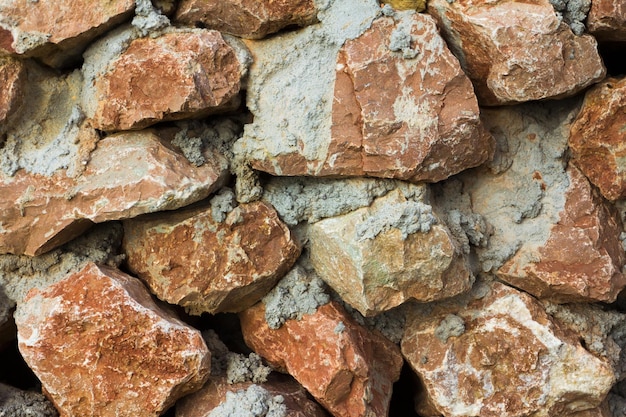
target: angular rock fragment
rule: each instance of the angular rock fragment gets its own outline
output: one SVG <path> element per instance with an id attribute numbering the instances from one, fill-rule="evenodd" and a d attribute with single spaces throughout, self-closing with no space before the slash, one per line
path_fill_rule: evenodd
<path id="1" fill-rule="evenodd" d="M 371 206 L 359 209 L 347 214 L 322 220 L 310 225 L 307 230 L 310 248 L 311 263 L 317 272 L 345 301 L 364 315 L 374 315 L 397 306 L 410 299 L 414 299 L 425 302 L 450 297 L 470 289 L 473 282 L 473 275 L 459 245 L 444 224 L 437 220 L 426 196 L 427 191 L 424 186 L 408 186 L 393 191 L 382 197 L 377 198 Z"/>
<path id="2" fill-rule="evenodd" d="M 290 0 L 270 1 L 248 0 L 183 0 L 178 7 L 174 20 L 179 23 L 190 25 L 196 25 L 200 24 L 204 27 L 244 38 L 258 39 L 291 25 L 304 26 L 317 22 L 317 9 L 313 0 Z"/>
<path id="3" fill-rule="evenodd" d="M 135 5 L 135 0 L 115 0 L 103 2 L 93 2 L 89 0 L 72 0 L 64 2 L 62 7 L 54 0 L 8 0 L 3 2 L 0 12 L 0 52 L 39 58 L 48 65 L 55 67 L 65 66 L 77 59 L 82 51 L 93 39 L 132 16 Z"/>
<path id="4" fill-rule="evenodd" d="M 590 9 L 587 20 L 587 27 L 590 33 L 600 41 L 626 41 L 626 6 L 623 2 L 610 0 L 593 0 Z"/>
<path id="5" fill-rule="evenodd" d="M 397 346 L 377 333 L 372 332 L 357 324 L 335 301 L 319 307 L 314 314 L 304 315 L 301 320 L 288 320 L 278 329 L 271 329 L 266 322 L 264 304 L 260 303 L 240 313 L 242 330 L 246 343 L 273 366 L 287 371 L 315 397 L 315 399 L 336 417 L 356 416 L 387 415 L 393 383 L 399 378 L 402 361 Z"/>
<path id="6" fill-rule="evenodd" d="M 163 120 L 174 120 L 192 117 L 200 117 L 237 107 L 241 79 L 245 66 L 238 58 L 238 54 L 217 31 L 198 29 L 171 29 L 157 36 L 135 39 L 127 32 L 116 32 L 98 42 L 86 52 L 83 70 L 85 81 L 83 88 L 83 106 L 94 127 L 106 131 L 140 129 Z"/>
<path id="7" fill-rule="evenodd" d="M 550 319 L 540 304 L 529 295 L 499 283 L 480 283 L 470 295 L 431 306 L 427 312 L 416 309 L 408 320 L 401 351 L 425 386 L 427 396 L 418 406 L 418 412 L 424 407 L 433 407 L 438 413 L 448 416 L 510 416 L 531 415 L 539 417 L 563 416 L 597 407 L 601 404 L 615 380 L 613 370 L 607 362 L 596 357 L 583 348 L 575 335 L 564 331 Z"/>
<path id="8" fill-rule="evenodd" d="M 100 141 L 82 173 L 74 179 L 69 177 L 61 170 L 50 176 L 18 170 L 13 177 L 0 176 L 0 195 L 6 196 L 0 201 L 0 250 L 5 253 L 36 255 L 61 245 L 81 233 L 93 223 L 129 218 L 146 213 L 179 208 L 207 197 L 211 192 L 220 187 L 227 173 L 227 163 L 224 157 L 209 148 L 205 152 L 206 164 L 200 167 L 193 166 L 181 155 L 168 148 L 153 131 L 119 133 Z M 48 156 L 40 154 L 40 158 L 45 160 Z"/>
<path id="9" fill-rule="evenodd" d="M 376 19 L 381 8 L 367 0 L 352 2 L 335 2 L 319 13 L 321 23 L 293 33 L 258 42 L 247 41 L 255 62 L 251 68 L 247 99 L 255 120 L 245 127 L 243 138 L 235 144 L 236 151 L 247 159 L 253 168 L 277 175 L 312 175 L 319 176 L 342 175 L 363 175 L 419 181 L 439 181 L 470 167 L 478 166 L 492 156 L 492 139 L 480 124 L 478 107 L 471 84 L 439 35 L 433 19 L 426 15 L 406 12 Z"/>
<path id="10" fill-rule="evenodd" d="M 5 123 L 8 118 L 19 109 L 23 102 L 24 93 L 24 89 L 27 77 L 24 64 L 21 61 L 7 57 L 0 57 L 0 84 L 2 87 L 0 90 L 0 134 L 4 133 L 6 129 Z M 2 146 L 3 139 L 0 139 L 0 146 Z"/>
<path id="11" fill-rule="evenodd" d="M 290 268 L 300 254 L 300 248 L 293 239 L 289 230 L 279 219 L 275 211 L 267 203 L 256 202 L 237 206 L 233 205 L 225 211 L 218 212 L 221 217 L 217 218 L 215 212 L 206 207 L 183 210 L 167 214 L 160 213 L 124 221 L 125 232 L 123 246 L 129 269 L 142 278 L 158 297 L 172 304 L 179 304 L 192 314 L 227 312 L 239 312 L 260 300 Z"/>
<path id="12" fill-rule="evenodd" d="M 157 306 L 139 280 L 111 268 L 89 264 L 82 270 L 43 290 L 32 290 L 19 306 L 16 315 L 19 349 L 25 360 L 41 381 L 44 391 L 62 414 L 70 416 L 118 416 L 121 409 L 125 415 L 158 417 L 179 398 L 200 388 L 208 377 L 210 370 L 210 354 L 199 332 L 180 321 L 169 312 Z"/>
<path id="13" fill-rule="evenodd" d="M 573 95 L 604 77 L 606 71 L 597 50 L 597 41 L 590 35 L 575 36 L 565 22 L 560 22 L 549 0 L 539 0 L 528 2 L 519 0 L 494 3 L 486 0 L 472 1 L 460 1 L 434 0 L 428 2 L 428 12 L 435 17 L 450 47 L 459 59 L 463 68 L 473 83 L 480 103 L 484 105 L 498 105 L 550 98 L 559 98 Z"/>
<path id="14" fill-rule="evenodd" d="M 586 93 L 582 109 L 572 124 L 568 143 L 572 152 L 575 163 L 592 183 L 598 187 L 604 197 L 612 201 L 626 197 L 626 163 L 623 156 L 626 149 L 626 78 L 609 78 L 591 89 Z"/>

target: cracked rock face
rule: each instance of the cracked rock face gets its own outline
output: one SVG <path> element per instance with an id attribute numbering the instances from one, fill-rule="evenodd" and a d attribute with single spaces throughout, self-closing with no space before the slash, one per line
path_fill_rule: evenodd
<path id="1" fill-rule="evenodd" d="M 489 416 L 511 416 L 530 415 L 541 417 L 563 415 L 599 407 L 615 380 L 612 368 L 606 361 L 598 358 L 583 348 L 574 334 L 565 332 L 552 321 L 539 303 L 527 294 L 499 283 L 480 283 L 470 295 L 432 306 L 425 317 L 424 312 L 415 311 L 409 318 L 402 343 L 403 355 L 419 376 L 426 390 L 425 396 L 417 406 L 418 412 L 442 414 L 450 417 L 474 415 Z"/>
<path id="2" fill-rule="evenodd" d="M 183 323 L 166 310 L 156 305 L 147 290 L 139 280 L 111 268 L 89 264 L 84 269 L 43 290 L 32 290 L 18 307 L 15 317 L 18 330 L 18 345 L 22 356 L 41 381 L 45 393 L 62 415 L 73 416 L 96 415 L 106 417 L 118 416 L 122 409 L 126 415 L 157 417 L 179 398 L 200 388 L 210 374 L 210 354 L 200 332 Z"/>

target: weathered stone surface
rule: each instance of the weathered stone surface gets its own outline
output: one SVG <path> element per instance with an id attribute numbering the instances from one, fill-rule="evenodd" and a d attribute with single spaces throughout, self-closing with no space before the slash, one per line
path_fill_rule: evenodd
<path id="1" fill-rule="evenodd" d="M 626 5 L 622 2 L 610 0 L 593 0 L 590 9 L 587 20 L 587 27 L 590 33 L 598 39 L 602 41 L 626 41 Z"/>
<path id="2" fill-rule="evenodd" d="M 83 104 L 95 128 L 107 131 L 139 129 L 160 121 L 204 116 L 236 107 L 242 74 L 245 68 L 238 58 L 237 53 L 222 37 L 218 31 L 198 29 L 178 30 L 172 29 L 155 37 L 140 38 L 131 41 L 120 33 L 109 36 L 88 51 L 83 69 L 85 76 Z"/>
<path id="3" fill-rule="evenodd" d="M 181 397 L 200 388 L 208 377 L 210 369 L 210 354 L 199 332 L 180 321 L 169 312 L 157 306 L 139 280 L 111 268 L 89 264 L 82 270 L 43 290 L 32 290 L 17 309 L 18 345 L 22 356 L 41 381 L 44 391 L 63 415 L 70 416 L 158 416 Z"/>
<path id="4" fill-rule="evenodd" d="M 5 123 L 8 117 L 12 115 L 23 103 L 24 85 L 27 77 L 24 66 L 20 60 L 4 57 L 0 57 L 0 84 L 2 87 L 0 90 L 0 134 L 6 130 Z"/>
<path id="5" fill-rule="evenodd" d="M 289 269 L 298 257 L 301 250 L 292 237 L 288 228 L 279 219 L 274 209 L 262 201 L 232 207 L 217 220 L 210 207 L 184 210 L 167 214 L 157 214 L 124 221 L 125 232 L 123 246 L 129 269 L 143 279 L 158 297 L 172 304 L 179 304 L 192 314 L 227 312 L 239 312 L 260 300 Z"/>
<path id="6" fill-rule="evenodd" d="M 315 397 L 317 401 L 336 417 L 353 416 L 386 416 L 393 383 L 399 378 L 402 361 L 397 346 L 377 333 L 371 332 L 358 324 L 334 301 L 318 308 L 314 314 L 306 315 L 300 320 L 288 320 L 278 329 L 270 329 L 265 320 L 264 304 L 260 303 L 240 313 L 242 330 L 246 343 L 275 367 L 286 370 Z"/>
<path id="7" fill-rule="evenodd" d="M 245 156 L 253 168 L 279 175 L 365 175 L 419 181 L 439 181 L 470 167 L 477 166 L 490 158 L 493 150 L 492 139 L 480 124 L 478 107 L 471 84 L 439 35 L 433 19 L 423 14 L 404 12 L 376 19 L 379 9 L 365 0 L 349 3 L 336 2 L 320 13 L 321 24 L 290 34 L 259 42 L 247 41 L 255 62 L 251 68 L 247 99 L 255 120 L 245 127 L 244 137 L 234 145 L 238 153 Z M 308 91 L 304 98 L 300 91 Z"/>
<path id="8" fill-rule="evenodd" d="M 101 34 L 132 16 L 135 5 L 135 0 L 117 0 L 102 2 L 94 2 L 87 0 L 72 0 L 64 2 L 61 8 L 55 0 L 8 0 L 3 2 L 0 12 L 0 51 L 7 53 L 38 57 L 49 65 L 57 67 L 65 65 L 70 61 L 77 58 L 88 43 Z"/>
<path id="9" fill-rule="evenodd" d="M 626 139 L 626 78 L 609 78 L 591 89 L 586 93 L 582 108 L 572 126 L 568 143 L 571 149 L 575 163 L 592 183 L 598 187 L 604 197 L 610 200 L 616 200 L 626 197 L 626 162 L 624 158 Z"/>
<path id="10" fill-rule="evenodd" d="M 5 417 L 18 416 L 41 417 L 56 417 L 59 415 L 57 411 L 49 401 L 41 393 L 30 391 L 26 391 L 0 383 L 0 416 Z"/>
<path id="11" fill-rule="evenodd" d="M 270 1 L 248 0 L 183 0 L 178 7 L 174 20 L 180 23 L 192 25 L 200 24 L 204 27 L 246 38 L 258 39 L 292 25 L 305 26 L 316 22 L 317 9 L 313 0 L 288 0 Z"/>
<path id="12" fill-rule="evenodd" d="M 57 247 L 81 233 L 91 224 L 127 218 L 150 212 L 176 209 L 202 199 L 221 186 L 226 174 L 227 164 L 224 158 L 215 151 L 208 149 L 205 153 L 207 163 L 200 167 L 193 166 L 181 155 L 171 150 L 151 131 L 119 133 L 100 141 L 83 172 L 77 178 L 70 178 L 62 171 L 50 176 L 29 173 L 22 169 L 16 172 L 13 177 L 0 176 L 0 195 L 5 196 L 0 202 L 0 249 L 4 253 L 36 255 Z"/>
<path id="13" fill-rule="evenodd" d="M 434 0 L 428 2 L 428 12 L 435 17 L 449 45 L 459 59 L 465 71 L 473 83 L 479 100 L 483 105 L 495 105 L 569 96 L 602 79 L 606 72 L 597 50 L 597 44 L 594 38 L 588 35 L 576 36 L 565 23 L 560 21 L 548 0 L 490 2 L 486 0 L 463 0 L 451 2 L 444 0 Z"/>
<path id="14" fill-rule="evenodd" d="M 470 199 L 472 209 L 492 225 L 493 232 L 487 245 L 475 249 L 483 270 L 495 272 L 502 279 L 538 297 L 560 302 L 587 301 L 612 302 L 626 283 L 621 270 L 625 260 L 619 237 L 621 228 L 618 213 L 599 197 L 579 171 L 573 165 L 565 170 L 567 142 L 570 127 L 579 107 L 579 101 L 562 101 L 502 108 L 484 111 L 484 122 L 497 139 L 498 147 L 493 163 L 487 168 L 458 176 L 463 185 L 459 191 Z M 452 201 L 457 197 L 453 194 L 449 196 Z"/>
<path id="15" fill-rule="evenodd" d="M 538 302 L 529 295 L 499 283 L 480 283 L 470 295 L 453 301 L 430 306 L 428 312 L 416 310 L 409 318 L 402 344 L 402 352 L 422 381 L 427 391 L 427 401 L 440 413 L 447 416 L 513 416 L 530 415 L 542 417 L 567 415 L 599 406 L 615 381 L 614 373 L 609 364 L 591 354 L 582 347 L 575 335 L 561 330 L 549 317 Z"/>
<path id="16" fill-rule="evenodd" d="M 307 232 L 310 248 L 311 263 L 319 275 L 350 305 L 366 316 L 374 315 L 397 306 L 410 299 L 426 302 L 453 296 L 470 289 L 473 282 L 473 276 L 459 246 L 445 225 L 436 219 L 426 197 L 427 189 L 423 186 L 407 186 L 405 190 L 397 189 L 375 200 L 372 205 L 341 216 L 325 219 L 310 225 Z"/>
<path id="17" fill-rule="evenodd" d="M 233 384 L 228 384 L 225 376 L 212 377 L 201 390 L 182 399 L 176 406 L 176 417 L 216 417 L 234 415 L 255 415 L 250 406 L 260 409 L 264 406 L 278 415 L 285 417 L 323 417 L 327 416 L 320 406 L 308 399 L 305 391 L 298 383 L 291 379 L 276 377 L 269 381 L 256 385 L 251 382 L 245 382 Z M 242 401 L 240 395 L 254 385 L 257 391 Z M 281 396 L 283 401 L 279 400 L 275 396 Z M 250 399 L 257 400 L 251 403 Z M 215 409 L 221 406 L 220 410 Z"/>

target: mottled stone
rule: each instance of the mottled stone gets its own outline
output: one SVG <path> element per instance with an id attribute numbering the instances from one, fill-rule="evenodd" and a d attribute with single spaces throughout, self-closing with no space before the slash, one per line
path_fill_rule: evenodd
<path id="1" fill-rule="evenodd" d="M 240 313 L 242 330 L 246 343 L 272 365 L 288 372 L 313 395 L 315 399 L 336 417 L 353 416 L 386 416 L 393 384 L 399 377 L 402 361 L 397 346 L 382 336 L 359 325 L 335 301 L 319 307 L 313 314 L 303 316 L 302 320 L 288 320 L 278 329 L 270 329 L 265 320 L 264 304 L 260 303 Z"/>
<path id="2" fill-rule="evenodd" d="M 129 218 L 145 213 L 176 209 L 202 199 L 221 186 L 226 174 L 227 163 L 224 157 L 209 148 L 205 153 L 207 163 L 200 167 L 193 166 L 181 155 L 171 150 L 151 131 L 119 133 L 100 141 L 84 170 L 77 178 L 70 178 L 62 171 L 50 176 L 28 173 L 21 169 L 12 177 L 0 177 L 0 195 L 7 196 L 0 201 L 0 247 L 2 252 L 33 255 L 42 253 L 61 245 L 81 233 L 93 223 Z"/>
<path id="3" fill-rule="evenodd" d="M 95 128 L 107 131 L 139 129 L 161 121 L 204 116 L 236 107 L 239 99 L 240 80 L 245 67 L 239 60 L 236 51 L 224 40 L 218 31 L 197 29 L 182 30 L 169 30 L 160 36 L 135 39 L 128 44 L 121 42 L 117 56 L 110 57 L 98 74 L 88 74 L 95 61 L 103 59 L 96 51 L 104 45 L 105 50 L 112 47 L 107 43 L 102 43 L 90 50 L 84 67 L 85 77 L 83 100 L 95 102 L 95 108 L 87 107 L 87 114 Z M 116 36 L 111 36 L 111 43 L 116 43 Z"/>
<path id="4" fill-rule="evenodd" d="M 409 318 L 402 345 L 402 352 L 425 386 L 427 398 L 422 404 L 427 408 L 434 407 L 439 413 L 449 417 L 464 416 L 497 416 L 502 417 L 528 415 L 539 417 L 562 416 L 600 406 L 615 380 L 612 368 L 604 361 L 594 356 L 583 348 L 574 334 L 565 332 L 552 321 L 538 302 L 529 295 L 499 283 L 480 283 L 467 297 L 430 306 L 427 311 L 415 310 Z"/>
<path id="5" fill-rule="evenodd" d="M 186 397 L 176 404 L 176 417 L 215 417 L 212 413 L 217 407 L 227 402 L 229 393 L 234 399 L 236 394 L 254 385 L 251 381 L 233 384 L 228 384 L 225 376 L 212 376 L 202 389 L 197 392 Z M 305 390 L 293 379 L 276 377 L 257 386 L 266 391 L 269 397 L 282 396 L 280 411 L 282 417 L 324 417 L 328 415 L 319 406 L 308 398 Z M 232 412 L 237 411 L 243 415 L 253 415 L 250 409 L 246 409 L 249 405 L 240 403 L 228 409 Z M 254 404 L 257 408 L 260 404 Z"/>
<path id="6" fill-rule="evenodd" d="M 210 354 L 199 332 L 180 321 L 168 311 L 156 305 L 148 292 L 139 280 L 111 268 L 89 264 L 82 270 L 43 290 L 32 290 L 18 307 L 16 314 L 19 349 L 26 362 L 41 381 L 45 393 L 64 416 L 159 416 L 179 398 L 200 388 L 208 377 L 210 369 Z"/>
<path id="7" fill-rule="evenodd" d="M 582 108 L 572 126 L 568 143 L 571 149 L 575 163 L 592 183 L 598 187 L 603 196 L 610 200 L 616 200 L 626 197 L 626 161 L 624 157 L 626 150 L 626 78 L 609 78 L 591 89 L 586 93 Z"/>
<path id="8" fill-rule="evenodd" d="M 550 98 L 559 98 L 573 95 L 604 77 L 606 71 L 597 50 L 597 43 L 591 35 L 575 36 L 566 23 L 559 20 L 549 0 L 524 1 L 520 0 L 493 2 L 486 0 L 460 0 L 450 2 L 446 0 L 433 0 L 428 2 L 428 12 L 436 18 L 444 36 L 460 61 L 466 73 L 473 83 L 480 103 L 486 105 L 498 105 Z"/>
<path id="9" fill-rule="evenodd" d="M 243 137 L 234 148 L 248 159 L 253 168 L 277 175 L 312 175 L 319 176 L 342 175 L 364 175 L 418 181 L 439 181 L 468 168 L 479 165 L 491 157 L 493 150 L 492 138 L 481 125 L 478 106 L 471 83 L 439 34 L 431 16 L 409 12 L 396 13 L 393 17 L 375 18 L 380 10 L 361 0 L 347 6 L 337 2 L 319 14 L 322 23 L 290 35 L 280 36 L 261 42 L 247 42 L 256 63 L 251 68 L 247 99 L 255 120 L 245 128 Z M 304 98 L 300 91 L 308 91 Z"/>
<path id="10" fill-rule="evenodd" d="M 0 90 L 0 134 L 6 130 L 5 124 L 7 119 L 23 104 L 24 86 L 27 77 L 23 63 L 19 60 L 6 57 L 0 57 L 0 84 L 2 87 Z M 0 147 L 2 141 L 0 138 Z"/>
<path id="11" fill-rule="evenodd" d="M 227 312 L 239 312 L 260 300 L 290 268 L 300 253 L 300 248 L 293 239 L 288 228 L 280 220 L 272 207 L 261 201 L 232 207 L 221 221 L 214 219 L 211 209 L 206 207 L 186 210 L 165 214 L 160 213 L 124 221 L 125 232 L 123 246 L 129 269 L 143 279 L 158 297 L 170 303 L 181 305 L 192 314 Z"/>
<path id="12" fill-rule="evenodd" d="M 623 2 L 611 0 L 593 0 L 591 4 L 591 8 L 588 15 L 587 22 L 587 27 L 590 33 L 600 41 L 626 41 L 626 6 Z"/>
<path id="13" fill-rule="evenodd" d="M 3 1 L 0 11 L 0 51 L 13 54 L 37 57 L 47 64 L 56 67 L 64 66 L 76 60 L 88 43 L 98 36 L 132 16 L 135 5 L 135 0 L 115 0 L 103 2 L 93 2 L 89 0 L 70 0 L 63 3 L 62 7 L 54 0 L 9 0 Z"/>
<path id="14" fill-rule="evenodd" d="M 459 246 L 445 225 L 436 219 L 425 195 L 425 187 L 409 187 L 404 193 L 398 189 L 376 199 L 371 206 L 359 209 L 344 215 L 322 220 L 309 226 L 307 233 L 309 241 L 311 262 L 317 273 L 350 305 L 366 316 L 374 315 L 397 306 L 410 299 L 426 302 L 446 298 L 469 290 L 473 282 L 473 276 Z M 408 190 L 416 194 L 410 196 Z"/>
<path id="15" fill-rule="evenodd" d="M 317 9 L 313 0 L 280 0 L 276 1 L 242 0 L 183 0 L 178 7 L 174 18 L 176 22 L 191 25 L 196 25 L 200 24 L 204 27 L 246 38 L 258 39 L 291 25 L 305 26 L 316 22 Z"/>

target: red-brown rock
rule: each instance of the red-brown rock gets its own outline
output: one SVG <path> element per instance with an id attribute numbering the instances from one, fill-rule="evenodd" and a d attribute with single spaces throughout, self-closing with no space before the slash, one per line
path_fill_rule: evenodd
<path id="1" fill-rule="evenodd" d="M 93 114 L 88 113 L 95 128 L 108 131 L 139 129 L 163 120 L 174 120 L 192 117 L 199 117 L 230 109 L 237 105 L 243 66 L 239 61 L 235 50 L 226 43 L 219 32 L 211 30 L 194 29 L 190 30 L 173 30 L 155 38 L 149 37 L 136 39 L 114 60 L 105 64 L 106 69 L 95 77 L 93 87 L 87 95 L 87 101 L 97 101 Z M 91 51 L 90 57 L 98 59 L 98 54 Z M 92 84 L 87 81 L 85 88 L 90 89 Z"/>
<path id="2" fill-rule="evenodd" d="M 98 142 L 98 148 L 92 153 L 83 173 L 75 178 L 69 178 L 62 170 L 51 176 L 29 173 L 21 169 L 12 177 L 0 176 L 0 195 L 4 196 L 0 201 L 0 250 L 4 253 L 36 255 L 57 247 L 80 234 L 93 223 L 129 218 L 151 212 L 176 209 L 204 198 L 220 187 L 227 174 L 227 161 L 215 151 L 207 150 L 205 158 L 208 162 L 200 167 L 193 166 L 181 155 L 170 149 L 151 131 L 114 134 Z"/>
<path id="3" fill-rule="evenodd" d="M 26 79 L 26 75 L 24 65 L 18 60 L 5 57 L 0 57 L 0 86 L 3 86 L 0 89 L 0 133 L 3 133 L 6 129 L 4 125 L 7 118 L 9 117 L 22 105 L 24 92 L 23 90 Z"/>
<path id="4" fill-rule="evenodd" d="M 89 42 L 101 34 L 131 17 L 135 6 L 135 0 L 115 0 L 103 2 L 93 2 L 89 0 L 71 0 L 63 2 L 63 8 L 54 0 L 8 0 L 3 2 L 0 12 L 0 51 L 7 53 L 38 57 L 49 65 L 57 67 L 66 65 L 69 60 L 76 59 Z"/>
<path id="5" fill-rule="evenodd" d="M 573 95 L 605 77 L 605 69 L 597 50 L 597 43 L 591 35 L 576 36 L 565 23 L 559 21 L 549 0 L 515 1 L 461 0 L 450 2 L 446 0 L 434 0 L 428 2 L 428 12 L 436 18 L 444 36 L 461 62 L 465 71 L 473 83 L 480 102 L 485 105 L 498 105 L 550 98 L 558 98 Z"/>
<path id="6" fill-rule="evenodd" d="M 186 397 L 176 404 L 176 417 L 209 417 L 215 408 L 229 401 L 237 401 L 241 391 L 247 390 L 254 384 L 250 382 L 245 382 L 233 384 L 228 384 L 225 376 L 212 376 L 202 389 L 197 392 Z M 261 388 L 260 392 L 267 395 L 263 398 L 272 401 L 271 397 L 282 396 L 282 403 L 277 403 L 285 406 L 280 410 L 285 412 L 284 417 L 324 417 L 328 415 L 319 406 L 308 398 L 304 389 L 292 379 L 275 377 L 257 386 Z M 243 416 L 250 404 L 246 404 L 239 400 L 239 409 L 231 405 L 230 411 L 239 411 Z M 227 397 L 230 392 L 231 399 Z"/>
<path id="7" fill-rule="evenodd" d="M 623 2 L 611 0 L 592 0 L 591 7 L 587 19 L 587 27 L 590 33 L 598 39 L 602 41 L 626 41 L 626 6 Z"/>
<path id="8" fill-rule="evenodd" d="M 316 22 L 317 9 L 313 0 L 187 0 L 183 0 L 178 7 L 175 17 L 175 21 L 185 24 L 192 25 L 200 24 L 204 27 L 246 38 L 258 39 L 292 25 L 305 26 Z"/>
<path id="9" fill-rule="evenodd" d="M 469 296 L 430 306 L 427 311 L 415 310 L 408 319 L 401 350 L 426 387 L 426 396 L 417 406 L 418 412 L 435 409 L 440 414 L 451 417 L 472 416 L 503 417 L 529 415 L 540 417 L 567 416 L 573 413 L 597 407 L 601 404 L 615 380 L 614 371 L 605 361 L 597 358 L 583 348 L 575 335 L 565 332 L 554 323 L 536 300 L 527 294 L 498 283 L 480 283 Z"/>
<path id="10" fill-rule="evenodd" d="M 301 384 L 329 411 L 336 417 L 353 416 L 386 416 L 393 384 L 399 377 L 402 361 L 397 346 L 378 333 L 371 332 L 358 324 L 334 301 L 318 308 L 315 313 L 303 316 L 301 320 L 288 320 L 278 329 L 270 329 L 266 323 L 264 305 L 260 303 L 240 313 L 242 330 L 246 343 L 273 366 L 287 371 Z"/>
<path id="11" fill-rule="evenodd" d="M 19 349 L 26 362 L 41 381 L 45 393 L 63 416 L 159 416 L 179 398 L 200 388 L 208 377 L 210 369 L 210 354 L 199 332 L 180 321 L 169 312 L 156 305 L 148 292 L 139 280 L 111 268 L 88 264 L 84 269 L 43 290 L 32 290 L 18 308 L 16 315 Z"/>
<path id="12" fill-rule="evenodd" d="M 572 126 L 568 142 L 574 158 L 575 163 L 592 183 L 598 187 L 603 196 L 610 200 L 616 200 L 626 197 L 626 160 L 624 159 L 626 138 L 626 78 L 610 78 L 590 89 L 586 94 L 583 106 Z"/>
<path id="13" fill-rule="evenodd" d="M 190 209 L 167 214 L 158 213 L 123 222 L 125 232 L 123 246 L 129 269 L 143 279 L 158 297 L 170 303 L 182 305 L 192 314 L 227 312 L 240 312 L 260 300 L 291 267 L 300 253 L 299 247 L 292 237 L 288 228 L 280 220 L 272 207 L 262 202 L 238 205 L 228 213 L 222 221 L 215 220 L 210 208 Z"/>

